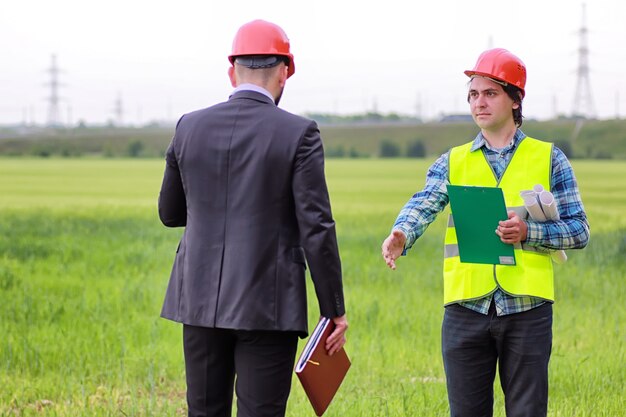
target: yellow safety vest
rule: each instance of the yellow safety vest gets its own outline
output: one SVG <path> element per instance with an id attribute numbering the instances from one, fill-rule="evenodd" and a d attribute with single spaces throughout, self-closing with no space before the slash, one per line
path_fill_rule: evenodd
<path id="1" fill-rule="evenodd" d="M 450 214 L 445 238 L 444 261 L 444 305 L 448 304 L 482 298 L 493 292 L 499 287 L 508 294 L 532 296 L 552 301 L 554 300 L 553 272 L 550 254 L 539 252 L 534 248 L 523 244 L 515 246 L 516 265 L 494 265 L 467 263 L 461 263 L 458 254 L 457 238 L 452 217 Z M 449 154 L 449 180 L 452 185 L 465 185 L 499 187 L 503 190 L 507 210 L 515 210 L 523 220 L 528 216 L 519 191 L 532 189 L 536 184 L 542 185 L 546 190 L 550 190 L 552 144 L 527 137 L 520 142 L 499 182 L 481 149 L 470 152 L 472 143 L 452 148 Z"/>

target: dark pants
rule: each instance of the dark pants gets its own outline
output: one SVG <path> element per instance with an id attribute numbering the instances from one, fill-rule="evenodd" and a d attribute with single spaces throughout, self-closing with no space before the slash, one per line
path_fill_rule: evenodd
<path id="1" fill-rule="evenodd" d="M 290 390 L 298 336 L 293 332 L 263 331 L 247 331 L 207 328 L 183 325 L 183 343 L 186 368 L 188 417 L 231 417 L 233 390 L 236 375 L 237 415 L 241 417 L 281 417 L 285 415 L 286 405 Z"/>
<path id="2" fill-rule="evenodd" d="M 450 408 L 451 417 L 489 417 L 493 415 L 493 388 L 497 364 L 503 392 L 505 396 L 506 413 L 507 417 L 539 417 L 547 415 L 548 392 L 548 364 L 551 352 L 552 336 L 552 304 L 547 303 L 536 308 L 520 313 L 497 317 L 493 303 L 487 315 L 483 315 L 461 306 L 454 304 L 446 307 L 442 327 L 442 348 Z"/>

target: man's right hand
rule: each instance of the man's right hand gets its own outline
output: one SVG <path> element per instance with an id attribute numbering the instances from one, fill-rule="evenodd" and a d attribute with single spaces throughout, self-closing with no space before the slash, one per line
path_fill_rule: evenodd
<path id="1" fill-rule="evenodd" d="M 401 255 L 404 250 L 404 246 L 406 242 L 406 237 L 403 232 L 398 230 L 394 230 L 385 240 L 382 245 L 382 255 L 388 267 L 394 270 L 396 269 L 395 260 Z"/>

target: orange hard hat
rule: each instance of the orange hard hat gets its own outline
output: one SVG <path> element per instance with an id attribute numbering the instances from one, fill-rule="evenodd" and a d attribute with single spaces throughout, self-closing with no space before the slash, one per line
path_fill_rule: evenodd
<path id="1" fill-rule="evenodd" d="M 470 77 L 477 76 L 482 76 L 490 78 L 518 87 L 521 91 L 523 97 L 525 94 L 526 72 L 526 68 L 523 62 L 516 56 L 507 50 L 500 48 L 495 48 L 483 52 L 479 57 L 473 69 L 464 71 L 465 74 Z"/>
<path id="2" fill-rule="evenodd" d="M 262 20 L 255 20 L 245 24 L 240 28 L 235 36 L 232 47 L 232 52 L 228 58 L 232 65 L 238 56 L 261 56 L 265 55 L 274 56 L 284 56 L 289 60 L 288 67 L 288 77 L 294 74 L 295 70 L 294 58 L 290 51 L 290 43 L 288 38 L 284 31 L 278 25 Z"/>

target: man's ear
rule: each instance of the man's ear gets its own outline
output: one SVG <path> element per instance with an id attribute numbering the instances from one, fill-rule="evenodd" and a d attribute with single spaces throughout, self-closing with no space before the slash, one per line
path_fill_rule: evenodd
<path id="1" fill-rule="evenodd" d="M 288 66 L 284 65 L 285 66 L 281 66 L 279 84 L 281 88 L 285 86 L 288 75 L 289 70 Z"/>
<path id="2" fill-rule="evenodd" d="M 232 87 L 236 88 L 237 86 L 237 82 L 235 70 L 234 65 L 230 67 L 229 66 L 228 73 L 231 83 Z"/>
<path id="3" fill-rule="evenodd" d="M 523 98 L 523 96 L 521 92 L 519 91 L 518 90 L 517 95 L 519 99 L 519 100 L 514 102 L 513 107 L 513 109 L 518 109 L 522 102 Z"/>

